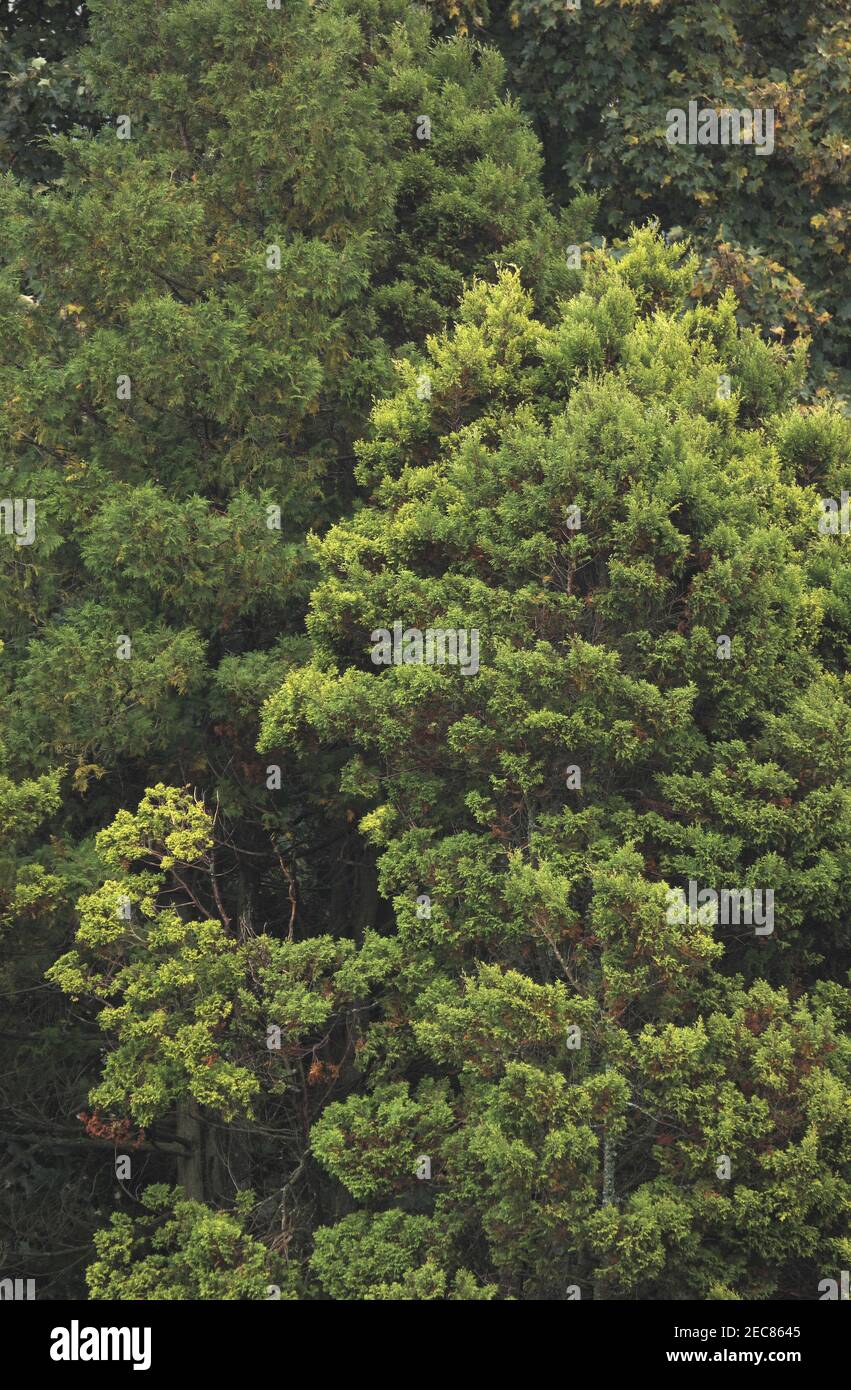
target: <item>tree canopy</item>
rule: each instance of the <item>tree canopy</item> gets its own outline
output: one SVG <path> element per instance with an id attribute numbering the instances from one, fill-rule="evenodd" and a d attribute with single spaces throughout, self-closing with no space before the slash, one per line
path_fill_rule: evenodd
<path id="1" fill-rule="evenodd" d="M 408 4 L 403 0 L 92 0 L 85 8 L 14 4 L 2 24 L 12 101 L 0 142 L 0 813 L 1 1275 L 36 1277 L 42 1297 L 105 1300 L 807 1300 L 849 1260 L 849 895 L 851 872 L 851 570 L 848 559 L 851 434 L 842 388 L 847 17 L 837 4 L 761 18 L 694 5 Z M 777 106 L 776 154 L 666 146 L 665 110 L 690 100 Z"/>

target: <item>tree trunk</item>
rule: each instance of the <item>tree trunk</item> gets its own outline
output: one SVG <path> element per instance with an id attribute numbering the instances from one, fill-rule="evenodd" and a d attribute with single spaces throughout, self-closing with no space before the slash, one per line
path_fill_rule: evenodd
<path id="1" fill-rule="evenodd" d="M 601 1206 L 605 1207 L 616 1204 L 616 1149 L 615 1142 L 604 1131 L 603 1142 L 603 1165 Z M 608 1299 L 608 1287 L 606 1281 L 597 1279 L 594 1284 L 593 1296 L 595 1301 Z"/>
<path id="2" fill-rule="evenodd" d="M 603 1180 L 601 1205 L 604 1207 L 615 1204 L 616 1199 L 615 1178 L 615 1167 L 616 1147 L 613 1140 L 604 1135 L 603 1148 Z"/>
<path id="3" fill-rule="evenodd" d="M 177 1157 L 177 1181 L 189 1198 L 204 1202 L 203 1131 L 199 1108 L 196 1101 L 192 1099 L 178 1103 L 176 1121 L 176 1135 L 185 1144 L 187 1152 Z"/>

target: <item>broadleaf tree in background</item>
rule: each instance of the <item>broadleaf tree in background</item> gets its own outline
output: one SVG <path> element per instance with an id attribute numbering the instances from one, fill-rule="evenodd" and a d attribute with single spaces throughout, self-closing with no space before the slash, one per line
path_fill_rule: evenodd
<path id="1" fill-rule="evenodd" d="M 765 335 L 789 342 L 802 332 L 813 335 L 810 391 L 834 389 L 847 399 L 851 391 L 848 360 L 851 337 L 851 15 L 845 0 L 818 0 L 813 4 L 758 0 L 575 0 L 428 0 L 443 30 L 473 32 L 497 44 L 507 59 L 512 87 L 533 119 L 545 149 L 548 187 L 562 200 L 578 185 L 601 196 L 599 227 L 607 236 L 624 237 L 631 223 L 657 216 L 666 232 L 691 238 L 701 257 L 692 291 L 698 301 L 714 301 L 729 287 L 737 292 L 739 320 L 759 326 Z M 771 155 L 758 155 L 754 146 L 669 145 L 665 139 L 671 109 L 687 110 L 690 100 L 700 109 L 771 110 L 775 126 Z"/>
<path id="2" fill-rule="evenodd" d="M 37 183 L 52 180 L 60 175 L 61 163 L 51 148 L 51 137 L 79 126 L 92 128 L 100 124 L 82 66 L 87 26 L 87 6 L 74 0 L 7 0 L 0 11 L 0 163 L 20 177 Z"/>

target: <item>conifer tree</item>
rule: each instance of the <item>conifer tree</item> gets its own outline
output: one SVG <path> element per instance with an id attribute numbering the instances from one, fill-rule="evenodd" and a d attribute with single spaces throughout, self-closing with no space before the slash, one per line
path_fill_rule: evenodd
<path id="1" fill-rule="evenodd" d="M 45 805 L 43 824 L 28 829 L 27 853 L 35 867 L 8 889 L 21 911 L 3 938 L 23 1021 L 9 1027 L 11 1091 L 16 1172 L 43 1168 L 45 1130 L 85 1147 L 80 1111 L 95 1142 L 112 1120 L 86 1108 L 98 1063 L 96 1035 L 59 1014 L 57 1036 L 38 1044 L 39 1087 L 31 1085 L 18 1034 L 28 1034 L 45 967 L 63 953 L 77 924 L 70 905 L 99 888 L 105 870 L 94 840 L 121 809 L 136 812 L 148 786 L 195 787 L 214 815 L 218 845 L 214 882 L 228 924 L 249 937 L 269 923 L 321 933 L 353 896 L 366 922 L 374 912 L 376 874 L 349 821 L 328 806 L 320 780 L 255 751 L 260 705 L 305 650 L 301 623 L 312 576 L 304 533 L 327 525 L 354 498 L 353 447 L 375 395 L 388 389 L 392 357 L 449 320 L 467 278 L 516 261 L 549 307 L 578 280 L 564 249 L 588 235 L 589 199 L 556 220 L 541 190 L 538 143 L 516 105 L 504 98 L 502 60 L 462 40 L 434 43 L 426 14 L 397 0 L 292 0 L 276 11 L 261 0 L 95 0 L 85 67 L 98 106 L 94 129 L 49 141 L 56 178 L 45 188 L 7 174 L 0 188 L 0 422 L 2 497 L 34 509 L 34 535 L 0 535 L 0 700 L 9 783 Z M 175 1181 L 171 1146 L 202 1147 L 197 1113 L 179 1109 L 146 1144 L 151 1180 Z M 37 899 L 45 952 L 20 952 Z M 82 1249 L 93 1214 L 87 1197 L 66 1246 Z M 50 1083 L 49 1056 L 74 1085 Z M 197 1196 L 199 1173 L 187 1159 L 183 1175 Z M 114 1185 L 102 1150 L 108 1204 Z"/>
<path id="2" fill-rule="evenodd" d="M 793 330 L 819 323 L 817 294 L 772 335 L 763 286 L 749 303 L 724 290 L 681 240 L 645 227 L 614 251 L 589 246 L 597 200 L 612 231 L 610 142 L 589 183 L 562 211 L 549 208 L 536 135 L 504 89 L 503 59 L 462 36 L 435 42 L 427 13 L 400 0 L 92 0 L 91 44 L 80 63 L 97 110 L 0 183 L 0 839 L 0 984 L 9 1000 L 1 1039 L 4 1123 L 0 1243 L 54 1295 L 102 1299 L 807 1299 L 849 1262 L 848 922 L 851 716 L 848 533 L 849 422 L 830 402 L 812 408 L 812 360 Z M 840 15 L 821 48 L 801 19 L 825 142 L 814 154 L 803 127 L 791 161 L 826 197 L 843 184 L 833 69 L 845 35 Z M 645 16 L 601 6 L 599 23 L 642 65 Z M 782 21 L 735 73 L 754 96 L 785 33 Z M 660 72 L 648 59 L 637 90 L 603 119 L 630 122 Z M 478 0 L 430 8 L 484 29 Z M 815 286 L 832 265 L 823 245 L 801 255 Z M 555 131 L 564 117 L 557 63 L 546 77 Z M 624 184 L 623 223 L 646 209 L 640 185 Z M 576 90 L 593 89 L 594 62 L 581 53 Z M 505 42 L 515 75 L 538 58 Z M 687 226 L 704 256 L 717 228 Z M 825 245 L 842 237 L 830 204 Z"/>
<path id="3" fill-rule="evenodd" d="M 313 1131 L 313 1153 L 350 1195 L 352 1213 L 318 1231 L 313 1266 L 331 1297 L 450 1297 L 459 1280 L 489 1297 L 815 1298 L 818 1281 L 848 1255 L 847 891 L 849 683 L 834 655 L 839 635 L 824 582 L 842 540 L 825 533 L 817 480 L 848 466 L 849 428 L 840 415 L 796 406 L 805 363 L 737 327 L 734 302 L 683 311 L 694 266 L 648 231 L 619 259 L 594 256 L 556 326 L 541 325 L 513 272 L 466 295 L 456 331 L 428 340 L 431 400 L 417 400 L 415 366 L 402 367 L 398 394 L 377 406 L 359 465 L 369 504 L 316 545 L 322 576 L 309 613 L 314 655 L 267 704 L 264 740 L 291 739 L 311 759 L 323 745 L 354 744 L 340 787 L 378 851 L 381 891 L 394 902 L 394 925 L 363 936 L 360 951 L 393 964 L 360 1015 L 350 1096 L 328 1105 Z M 428 629 L 479 635 L 479 669 L 423 656 Z M 773 906 L 746 917 L 719 895 L 726 888 Z M 396 625 L 400 639 L 388 664 L 378 636 Z M 695 907 L 689 885 L 713 891 Z"/>

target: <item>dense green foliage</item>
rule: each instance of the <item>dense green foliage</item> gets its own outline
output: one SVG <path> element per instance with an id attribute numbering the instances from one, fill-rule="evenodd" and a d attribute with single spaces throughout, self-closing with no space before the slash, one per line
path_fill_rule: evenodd
<path id="1" fill-rule="evenodd" d="M 286 1289 L 287 1272 L 282 1258 L 246 1234 L 240 1216 L 246 1200 L 237 1201 L 234 1214 L 214 1213 L 200 1203 L 187 1199 L 164 1185 L 149 1185 L 140 1201 L 146 1213 L 135 1221 L 123 1214 L 114 1214 L 109 1228 L 95 1234 L 98 1258 L 87 1274 L 92 1299 L 265 1300 L 271 1296 L 296 1297 Z"/>
<path id="2" fill-rule="evenodd" d="M 362 831 L 380 847 L 380 889 L 395 902 L 396 932 L 364 936 L 360 952 L 393 963 L 369 1013 L 358 1063 L 367 1087 L 327 1109 L 314 1131 L 313 1151 L 349 1192 L 361 1211 L 322 1234 L 317 1266 L 329 1291 L 342 1287 L 366 1240 L 376 1281 L 401 1228 L 409 1257 L 397 1284 L 411 1297 L 471 1273 L 506 1296 L 561 1298 L 566 1286 L 631 1297 L 798 1296 L 847 1249 L 849 1076 L 844 991 L 827 983 L 847 969 L 850 795 L 841 750 L 848 747 L 851 689 L 832 658 L 837 637 L 824 590 L 811 579 L 835 540 L 818 532 L 818 490 L 797 477 L 791 439 L 826 475 L 848 466 L 849 429 L 838 415 L 795 411 L 802 365 L 737 329 L 732 303 L 681 313 L 691 271 L 678 253 L 643 233 L 619 262 L 595 258 L 557 326 L 541 326 L 515 276 L 467 295 L 456 332 L 428 342 L 431 402 L 417 401 L 413 368 L 403 370 L 401 392 L 377 408 L 358 468 L 370 501 L 318 546 L 322 575 L 308 619 L 316 653 L 267 704 L 265 739 L 292 739 L 312 758 L 315 742 L 353 745 L 340 785 L 360 809 Z M 775 887 L 775 932 L 767 936 L 697 920 L 666 923 L 667 886 L 687 881 Z M 379 673 L 369 663 L 370 633 L 399 619 L 405 627 L 478 629 L 483 650 L 477 675 L 409 660 Z M 431 1155 L 433 1183 L 417 1183 L 417 1153 Z M 732 636 L 730 661 L 717 659 L 716 633 Z M 719 1154 L 732 1160 L 732 1181 L 716 1180 Z M 580 787 L 565 790 L 565 765 L 581 769 Z M 729 400 L 717 396 L 722 372 L 735 383 Z M 582 513 L 575 536 L 564 518 L 573 505 Z M 431 897 L 426 920 L 415 910 L 419 895 Z M 581 1029 L 580 1047 L 565 1042 L 571 1024 Z M 611 1190 L 601 1172 L 611 1148 Z"/>
<path id="3" fill-rule="evenodd" d="M 364 426 L 372 395 L 391 382 L 391 354 L 447 319 L 469 273 L 493 274 L 493 260 L 521 261 L 547 303 L 579 281 L 562 250 L 587 233 L 588 202 L 556 223 L 540 190 L 538 146 L 516 108 L 503 99 L 500 59 L 476 56 L 464 41 L 432 45 L 426 17 L 396 0 L 268 9 L 251 1 L 128 5 L 92 5 L 94 44 L 87 57 L 99 103 L 100 130 L 85 138 L 54 138 L 50 152 L 63 174 L 47 191 L 8 176 L 0 193 L 3 495 L 37 501 L 37 541 L 30 549 L 3 537 L 0 582 L 5 648 L 0 659 L 0 690 L 8 784 L 19 823 L 17 865 L 4 868 L 4 980 L 15 998 L 5 1040 L 8 1096 L 14 1180 L 5 1190 L 7 1243 L 31 1269 L 29 1246 L 83 1252 L 92 1212 L 85 1195 L 75 1218 L 61 1176 L 84 1136 L 74 1118 L 97 1074 L 97 1035 L 71 1022 L 41 978 L 74 929 L 68 908 L 98 881 L 93 834 L 158 779 L 198 783 L 218 802 L 225 911 L 245 931 L 290 912 L 297 877 L 300 924 L 311 933 L 333 920 L 353 889 L 374 897 L 374 871 L 346 817 L 333 817 L 306 777 L 269 796 L 255 750 L 259 707 L 301 648 L 301 620 L 310 580 L 304 532 L 331 519 L 352 491 L 352 441 Z M 20 1236 L 25 1208 L 70 1233 L 62 1242 Z M 416 139 L 417 116 L 431 110 L 431 140 Z M 38 1275 L 69 1264 L 62 1258 L 35 1264 Z M 118 139 L 120 116 L 130 115 L 129 139 Z"/>
<path id="4" fill-rule="evenodd" d="M 22 73 L 39 43 L 54 68 L 0 130 L 9 169 L 0 183 L 0 496 L 35 502 L 33 537 L 0 533 L 0 1101 L 0 1275 L 36 1276 L 40 1296 L 106 1299 L 816 1299 L 818 1281 L 848 1267 L 850 1092 L 847 895 L 851 878 L 851 578 L 847 535 L 825 526 L 821 501 L 849 490 L 851 427 L 836 402 L 812 389 L 843 351 L 841 314 L 819 322 L 846 268 L 824 228 L 803 247 L 803 184 L 841 242 L 842 148 L 822 167 L 845 96 L 835 69 L 847 22 L 824 3 L 821 41 L 805 15 L 737 46 L 729 17 L 688 5 L 671 55 L 698 44 L 689 78 L 754 101 L 769 82 L 786 112 L 789 54 L 803 45 L 808 105 L 795 154 L 760 162 L 783 244 L 765 235 L 766 201 L 740 189 L 741 150 L 705 162 L 657 144 L 671 6 L 598 6 L 548 22 L 547 6 L 411 5 L 401 0 L 94 0 L 63 29 L 49 6 L 18 6 L 5 24 Z M 769 930 L 670 905 L 692 885 L 774 895 Z M 476 634 L 475 661 L 434 665 L 415 633 Z M 561 67 L 566 26 L 592 21 L 598 40 Z M 375 655 L 394 625 L 415 635 L 389 665 Z M 637 74 L 610 109 L 613 63 Z M 506 57 L 469 39 L 475 29 L 499 40 Z"/>
<path id="5" fill-rule="evenodd" d="M 564 199 L 578 183 L 601 194 L 600 230 L 622 237 L 631 223 L 656 215 L 666 230 L 693 237 L 702 257 L 693 292 L 697 299 L 714 299 L 728 287 L 736 290 L 740 318 L 788 341 L 801 331 L 814 334 L 813 370 L 849 392 L 848 357 L 851 339 L 851 226 L 848 197 L 851 142 L 851 14 L 844 0 L 819 0 L 814 4 L 758 0 L 586 0 L 575 5 L 556 0 L 428 0 L 448 29 L 473 30 L 497 42 L 508 60 L 511 83 L 534 120 L 546 153 L 549 186 Z M 758 157 L 753 147 L 670 146 L 664 139 L 669 108 L 685 109 L 693 98 L 699 107 L 774 110 L 774 149 L 770 157 Z"/>

